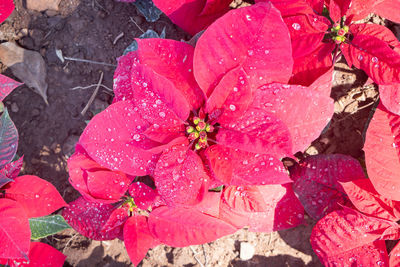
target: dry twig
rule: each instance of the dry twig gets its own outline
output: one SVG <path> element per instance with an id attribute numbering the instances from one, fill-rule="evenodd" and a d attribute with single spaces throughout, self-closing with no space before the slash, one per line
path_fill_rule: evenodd
<path id="1" fill-rule="evenodd" d="M 99 81 L 95 90 L 91 96 L 88 102 L 84 108 L 81 112 L 82 117 L 84 114 L 85 116 L 85 114 L 90 106 L 94 100 L 98 92 L 103 79 L 104 74 L 105 73 L 101 72 Z"/>

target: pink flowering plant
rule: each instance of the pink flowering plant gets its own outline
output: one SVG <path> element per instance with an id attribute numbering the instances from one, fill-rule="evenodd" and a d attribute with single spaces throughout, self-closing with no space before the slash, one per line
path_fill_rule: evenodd
<path id="1" fill-rule="evenodd" d="M 137 39 L 138 50 L 121 57 L 114 75 L 114 103 L 92 119 L 81 136 L 74 155 L 69 159 L 70 183 L 83 195 L 65 210 L 64 215 L 67 221 L 82 234 L 100 240 L 119 238 L 123 240 L 133 263 L 138 264 L 145 255 L 147 250 L 161 243 L 178 247 L 209 242 L 246 226 L 252 230 L 269 232 L 293 227 L 303 222 L 303 208 L 291 188 L 291 178 L 280 160 L 302 150 L 317 137 L 333 113 L 333 102 L 324 84 L 327 78 L 323 77 L 308 87 L 287 84 L 292 74 L 293 62 L 289 32 L 278 11 L 271 3 L 261 3 L 254 6 L 230 11 L 207 28 L 194 47 L 186 43 L 161 39 Z"/>

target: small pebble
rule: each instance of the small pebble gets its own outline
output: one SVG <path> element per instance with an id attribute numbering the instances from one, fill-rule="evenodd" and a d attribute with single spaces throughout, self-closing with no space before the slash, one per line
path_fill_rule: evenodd
<path id="1" fill-rule="evenodd" d="M 240 259 L 243 260 L 249 260 L 254 256 L 255 250 L 255 249 L 253 245 L 247 242 L 241 242 L 240 245 Z"/>
<path id="2" fill-rule="evenodd" d="M 17 113 L 19 111 L 19 107 L 18 107 L 17 103 L 13 102 L 11 105 L 11 111 L 15 113 Z"/>

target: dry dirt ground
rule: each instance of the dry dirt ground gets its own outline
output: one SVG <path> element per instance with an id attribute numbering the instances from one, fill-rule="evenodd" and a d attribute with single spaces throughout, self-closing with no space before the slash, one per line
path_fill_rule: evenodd
<path id="1" fill-rule="evenodd" d="M 164 15 L 156 23 L 148 23 L 133 5 L 115 2 L 111 0 L 61 0 L 59 11 L 38 12 L 27 9 L 23 0 L 16 0 L 16 9 L 10 18 L 0 26 L 0 41 L 15 41 L 22 47 L 39 52 L 44 58 L 47 69 L 48 97 L 49 106 L 45 104 L 41 97 L 25 86 L 20 87 L 6 98 L 5 102 L 20 133 L 18 155 L 24 155 L 25 159 L 23 173 L 37 175 L 49 181 L 55 185 L 67 202 L 74 200 L 79 195 L 69 184 L 67 178 L 66 161 L 85 126 L 88 119 L 111 103 L 113 93 L 102 87 L 89 109 L 83 117 L 80 113 L 86 105 L 95 88 L 72 90 L 76 86 L 86 87 L 97 83 L 101 73 L 105 74 L 102 83 L 105 87 L 112 88 L 112 80 L 114 67 L 69 61 L 62 63 L 56 55 L 55 49 L 60 49 L 65 56 L 93 60 L 113 64 L 135 37 L 148 29 L 152 29 L 160 33 L 165 26 L 167 38 L 178 40 L 191 38 L 171 22 Z M 309 238 L 314 222 L 308 219 L 306 224 L 297 228 L 268 234 L 251 232 L 243 230 L 206 245 L 181 248 L 159 246 L 149 252 L 141 264 L 147 266 L 245 266 L 321 266 L 309 243 Z M 336 65 L 332 97 L 335 101 L 335 113 L 327 130 L 307 149 L 306 154 L 329 153 L 341 153 L 351 155 L 362 161 L 363 132 L 372 106 L 377 100 L 377 90 L 375 86 L 367 83 L 367 78 L 361 71 L 351 70 L 341 61 Z M 67 230 L 42 241 L 53 245 L 67 256 L 65 266 L 131 266 L 130 262 L 122 242 L 117 240 L 103 242 L 91 241 L 72 230 Z M 239 257 L 240 242 L 250 242 L 255 248 L 255 256 L 247 261 L 241 261 Z M 12 72 L 0 64 L 0 71 L 13 78 Z M 123 37 L 116 40 L 122 33 Z"/>

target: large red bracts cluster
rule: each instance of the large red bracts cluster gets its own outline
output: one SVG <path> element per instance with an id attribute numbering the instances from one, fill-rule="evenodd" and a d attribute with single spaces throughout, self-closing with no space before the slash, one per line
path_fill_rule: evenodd
<path id="1" fill-rule="evenodd" d="M 255 231 L 272 231 L 296 226 L 303 221 L 303 209 L 290 187 L 291 180 L 280 159 L 303 149 L 318 135 L 333 113 L 333 105 L 327 91 L 319 88 L 319 81 L 309 87 L 287 84 L 292 74 L 293 62 L 289 32 L 278 11 L 271 3 L 261 3 L 254 6 L 231 11 L 212 24 L 199 39 L 195 48 L 183 42 L 158 39 L 137 40 L 139 49 L 121 58 L 114 76 L 114 103 L 91 120 L 81 137 L 76 152 L 69 161 L 70 182 L 84 197 L 72 203 L 64 213 L 68 222 L 85 235 L 97 239 L 123 238 L 132 262 L 138 264 L 148 249 L 160 243 L 176 246 L 184 246 L 212 241 L 246 226 Z M 225 186 L 220 192 L 208 191 L 221 185 Z M 143 184 L 138 176 L 146 176 L 148 181 Z"/>

